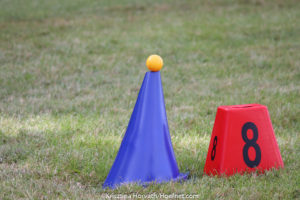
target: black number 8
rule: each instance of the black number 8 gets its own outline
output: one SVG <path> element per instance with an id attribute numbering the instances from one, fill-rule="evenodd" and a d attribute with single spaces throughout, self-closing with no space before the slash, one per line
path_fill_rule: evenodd
<path id="1" fill-rule="evenodd" d="M 261 150 L 259 146 L 256 142 L 258 138 L 258 130 L 255 124 L 251 122 L 248 122 L 244 124 L 242 128 L 242 137 L 246 144 L 245 145 L 243 149 L 243 157 L 244 161 L 248 167 L 253 168 L 259 165 L 259 164 L 261 160 Z M 252 147 L 255 149 L 256 155 L 255 159 L 253 161 L 249 159 L 248 151 L 250 147 Z M 253 138 L 250 140 L 247 135 L 247 132 L 250 128 L 253 132 Z"/>
<path id="2" fill-rule="evenodd" d="M 211 160 L 213 161 L 216 155 L 216 150 L 217 140 L 217 136 L 215 136 L 213 144 L 213 148 L 211 152 Z"/>

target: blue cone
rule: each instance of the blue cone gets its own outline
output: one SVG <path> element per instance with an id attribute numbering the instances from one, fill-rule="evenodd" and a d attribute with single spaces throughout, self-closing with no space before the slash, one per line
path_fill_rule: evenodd
<path id="1" fill-rule="evenodd" d="M 103 188 L 114 188 L 122 184 L 131 183 L 136 183 L 144 185 L 153 182 L 159 183 L 174 180 L 172 181 L 186 179 L 188 174 L 180 174 L 173 149 L 170 136 L 165 108 L 160 72 L 147 72 L 140 90 L 128 127 L 113 165 L 103 185 Z"/>

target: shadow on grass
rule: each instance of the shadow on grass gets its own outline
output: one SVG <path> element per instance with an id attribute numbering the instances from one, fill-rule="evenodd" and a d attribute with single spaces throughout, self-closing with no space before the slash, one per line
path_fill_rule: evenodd
<path id="1" fill-rule="evenodd" d="M 29 134 L 26 130 L 22 130 L 15 136 L 8 136 L 1 131 L 0 132 L 0 163 L 4 163 L 8 164 L 17 163 L 24 160 L 33 153 L 44 141 L 44 139 L 38 134 Z"/>
<path id="2" fill-rule="evenodd" d="M 66 131 L 34 131 L 23 129 L 12 136 L 8 136 L 8 134 L 0 130 L 0 164 L 17 165 L 21 165 L 25 164 L 33 168 L 48 168 L 57 175 L 62 176 L 68 176 L 85 185 L 90 185 L 95 186 L 103 183 L 116 155 L 120 143 L 117 136 L 105 136 L 101 135 L 87 136 L 87 134 L 70 130 Z"/>

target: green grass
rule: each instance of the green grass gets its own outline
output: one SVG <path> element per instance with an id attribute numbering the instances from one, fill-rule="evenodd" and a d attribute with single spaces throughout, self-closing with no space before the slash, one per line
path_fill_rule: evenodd
<path id="1" fill-rule="evenodd" d="M 99 199 L 104 193 L 125 194 L 175 193 L 198 194 L 201 199 L 300 199 L 300 136 L 300 3 L 295 0 L 265 0 L 187 1 L 171 0 L 162 2 L 150 0 L 141 1 L 131 0 L 108 1 L 82 0 L 49 1 L 43 0 L 1 0 L 0 5 L 0 199 L 17 199 L 21 198 L 36 199 Z M 154 53 L 161 54 L 165 63 L 162 73 L 166 106 L 172 140 L 178 164 L 181 172 L 190 171 L 191 178 L 183 183 L 168 183 L 146 187 L 136 186 L 125 186 L 115 190 L 104 191 L 101 187 L 112 164 L 127 126 L 146 69 L 145 62 L 147 56 Z M 208 177 L 202 174 L 216 111 L 218 105 L 260 103 L 268 107 L 285 167 L 281 170 L 258 174 L 237 175 L 227 178 Z"/>

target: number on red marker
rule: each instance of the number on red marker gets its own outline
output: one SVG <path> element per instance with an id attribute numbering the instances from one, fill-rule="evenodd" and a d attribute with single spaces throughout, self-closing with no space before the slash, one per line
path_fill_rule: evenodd
<path id="1" fill-rule="evenodd" d="M 258 138 L 258 131 L 257 127 L 254 123 L 250 122 L 248 122 L 244 124 L 242 128 L 242 137 L 245 143 L 246 143 L 243 148 L 243 157 L 244 161 L 248 167 L 252 168 L 256 167 L 260 164 L 261 158 L 261 150 L 259 146 L 256 142 Z M 256 156 L 254 160 L 250 160 L 248 153 L 250 147 L 253 147 L 255 150 Z M 251 139 L 248 138 L 247 133 L 247 132 L 250 128 L 253 132 L 253 138 Z"/>
<path id="2" fill-rule="evenodd" d="M 217 141 L 217 136 L 215 136 L 213 144 L 213 148 L 211 152 L 211 160 L 213 161 L 216 155 L 216 151 Z"/>

